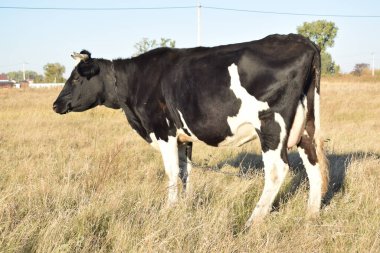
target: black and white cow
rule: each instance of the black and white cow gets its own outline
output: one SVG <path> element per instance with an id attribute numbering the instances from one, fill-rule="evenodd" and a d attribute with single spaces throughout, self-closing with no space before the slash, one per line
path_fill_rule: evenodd
<path id="1" fill-rule="evenodd" d="M 320 51 L 310 40 L 298 35 L 289 35 L 272 35 L 257 41 L 208 48 L 204 47 L 184 49 L 159 48 L 130 59 L 105 60 L 91 57 L 90 53 L 84 49 L 80 54 L 71 55 L 79 61 L 53 105 L 54 112 L 63 114 L 73 111 L 80 112 L 101 104 L 114 109 L 122 108 L 132 128 L 143 138 L 161 152 L 166 173 L 169 179 L 168 196 L 168 204 L 177 202 L 177 178 L 181 179 L 184 189 L 189 186 L 189 176 L 191 169 L 192 142 L 199 140 L 211 146 L 239 146 L 258 137 L 261 143 L 265 174 L 265 184 L 263 192 L 246 225 L 250 226 L 253 222 L 261 220 L 271 209 L 272 204 L 288 171 L 287 148 L 297 146 L 307 172 L 310 183 L 310 192 L 308 204 L 309 213 L 319 213 L 322 195 L 327 191 L 328 179 L 327 164 L 319 136 L 320 126 Z"/>

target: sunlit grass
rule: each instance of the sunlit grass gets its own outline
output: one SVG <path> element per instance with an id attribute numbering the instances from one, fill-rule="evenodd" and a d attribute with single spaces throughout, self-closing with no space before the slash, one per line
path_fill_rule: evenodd
<path id="1" fill-rule="evenodd" d="M 263 174 L 260 161 L 260 150 L 257 142 L 252 142 L 241 148 L 211 148 L 199 143 L 195 144 L 193 157 L 195 163 L 219 168 L 228 173 L 224 174 L 195 167 L 192 173 L 193 192 L 187 197 L 182 197 L 178 205 L 171 209 L 166 208 L 166 179 L 160 155 L 131 130 L 122 111 L 99 108 L 82 113 L 73 113 L 62 116 L 54 113 L 51 106 L 60 89 L 24 90 L 0 90 L 0 252 L 7 252 L 358 252 L 380 252 L 380 246 L 380 169 L 378 133 L 380 129 L 380 83 L 353 83 L 344 85 L 337 83 L 322 83 L 322 125 L 324 136 L 331 140 L 326 143 L 331 164 L 331 187 L 319 219 L 309 220 L 305 215 L 308 192 L 307 181 L 298 156 L 292 153 L 290 157 L 292 169 L 276 201 L 275 211 L 260 224 L 247 231 L 243 231 L 244 224 L 260 196 L 263 185 Z M 248 170 L 250 176 L 245 178 L 228 175 Z"/>

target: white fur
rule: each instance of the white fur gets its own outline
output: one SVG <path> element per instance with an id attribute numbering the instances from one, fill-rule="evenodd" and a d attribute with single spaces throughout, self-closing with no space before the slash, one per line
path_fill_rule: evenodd
<path id="1" fill-rule="evenodd" d="M 160 150 L 158 143 L 158 139 L 157 141 L 155 134 L 153 132 L 149 134 L 150 137 L 152 141 L 153 142 L 149 144 L 155 149 L 158 150 Z"/>
<path id="2" fill-rule="evenodd" d="M 257 132 L 256 134 L 255 128 L 260 128 L 260 121 L 258 115 L 259 111 L 261 111 L 269 109 L 269 106 L 267 102 L 262 102 L 257 100 L 254 96 L 250 95 L 244 87 L 242 87 L 239 76 L 237 66 L 233 64 L 227 68 L 230 75 L 231 81 L 230 88 L 234 93 L 237 98 L 241 100 L 241 106 L 237 115 L 232 117 L 228 117 L 227 121 L 233 135 L 233 136 L 228 137 L 218 146 L 232 145 L 239 146 L 257 137 Z"/>
<path id="3" fill-rule="evenodd" d="M 288 166 L 281 158 L 281 151 L 284 144 L 284 140 L 286 136 L 286 130 L 285 123 L 281 115 L 275 112 L 275 121 L 279 124 L 281 129 L 280 134 L 280 142 L 278 146 L 275 150 L 270 150 L 266 152 L 262 152 L 263 160 L 264 164 L 265 178 L 265 183 L 263 191 L 261 196 L 252 214 L 246 224 L 247 227 L 251 226 L 253 222 L 261 220 L 264 216 L 270 212 L 272 204 L 285 178 L 288 171 Z"/>
<path id="4" fill-rule="evenodd" d="M 177 202 L 178 198 L 178 192 L 177 181 L 179 173 L 179 161 L 177 141 L 177 137 L 169 136 L 167 142 L 163 140 L 159 140 L 157 141 L 163 160 L 166 173 L 169 179 L 168 186 L 168 205 L 171 205 Z"/>
<path id="5" fill-rule="evenodd" d="M 310 187 L 308 203 L 308 208 L 310 213 L 317 213 L 319 212 L 322 196 L 322 178 L 320 168 L 318 164 L 312 165 L 309 161 L 307 155 L 303 149 L 299 147 L 298 149 L 300 156 L 301 157 L 307 173 L 309 180 Z"/>

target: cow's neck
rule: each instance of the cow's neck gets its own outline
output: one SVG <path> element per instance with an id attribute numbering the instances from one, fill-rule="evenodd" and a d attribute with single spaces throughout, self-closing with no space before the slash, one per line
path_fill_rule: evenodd
<path id="1" fill-rule="evenodd" d="M 119 68 L 121 64 L 123 71 L 119 70 L 114 66 L 114 62 L 112 62 L 112 69 L 111 71 L 114 76 L 114 84 L 113 82 L 114 93 L 116 96 L 119 105 L 123 110 L 131 127 L 143 138 L 148 142 L 151 143 L 152 141 L 146 130 L 143 126 L 140 119 L 136 114 L 134 108 L 131 107 L 131 103 L 133 103 L 134 94 L 131 90 L 131 84 L 134 83 L 130 81 L 134 79 L 134 70 L 136 69 L 129 64 L 133 63 L 129 60 L 116 60 L 119 61 Z M 128 69 L 127 74 L 125 76 L 125 70 Z"/>
<path id="2" fill-rule="evenodd" d="M 112 61 L 111 67 L 111 71 L 113 78 L 112 87 L 113 85 L 113 90 L 119 105 L 124 111 L 132 99 L 134 94 L 131 90 L 131 85 L 133 85 L 132 81 L 134 77 L 134 69 L 130 67 L 130 60 L 118 60 L 120 59 Z M 127 72 L 126 74 L 126 70 L 128 70 Z"/>
<path id="3" fill-rule="evenodd" d="M 107 73 L 104 78 L 104 92 L 103 105 L 109 108 L 115 109 L 119 109 L 122 108 L 122 107 L 118 98 L 116 87 L 116 79 L 115 72 L 114 70 L 112 61 L 106 61 L 110 63 L 108 63 L 106 68 L 109 70 L 103 72 Z"/>

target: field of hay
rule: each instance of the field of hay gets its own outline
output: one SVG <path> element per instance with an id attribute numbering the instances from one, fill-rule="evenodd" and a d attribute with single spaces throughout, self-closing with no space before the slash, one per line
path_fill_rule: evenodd
<path id="1" fill-rule="evenodd" d="M 331 166 L 329 191 L 319 218 L 310 220 L 305 217 L 308 191 L 306 176 L 298 156 L 293 151 L 290 155 L 291 170 L 277 200 L 272 213 L 260 224 L 244 233 L 243 226 L 260 196 L 263 185 L 263 175 L 258 141 L 239 148 L 212 148 L 199 143 L 194 144 L 193 160 L 196 164 L 203 165 L 194 168 L 192 173 L 193 193 L 188 197 L 183 197 L 173 209 L 165 209 L 166 191 L 166 179 L 160 155 L 131 130 L 121 110 L 112 110 L 100 107 L 83 113 L 71 113 L 63 116 L 55 114 L 51 108 L 60 89 L 0 90 L 0 252 L 380 252 L 380 83 L 330 83 L 322 82 L 322 127 L 325 137 L 329 139 L 326 145 Z M 246 171 L 247 177 L 234 176 L 240 171 Z M 204 169 L 203 167 L 218 170 L 224 173 Z"/>

